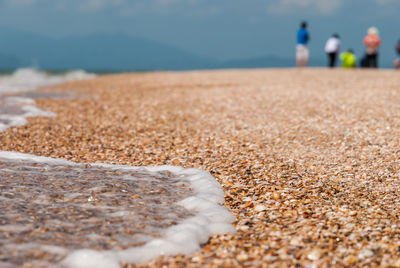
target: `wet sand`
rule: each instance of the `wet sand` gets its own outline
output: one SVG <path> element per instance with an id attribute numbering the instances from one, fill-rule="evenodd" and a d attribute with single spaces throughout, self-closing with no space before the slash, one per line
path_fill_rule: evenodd
<path id="1" fill-rule="evenodd" d="M 29 118 L 29 125 L 9 129 L 0 135 L 0 149 L 66 159 L 78 162 L 99 162 L 139 166 L 170 164 L 203 169 L 211 172 L 221 184 L 226 193 L 226 207 L 235 214 L 237 234 L 212 237 L 201 251 L 190 256 L 162 257 L 143 266 L 257 266 L 282 267 L 295 265 L 348 266 L 400 266 L 400 221 L 398 212 L 400 205 L 400 76 L 398 71 L 368 70 L 283 69 L 278 70 L 244 70 L 126 74 L 104 76 L 91 80 L 67 83 L 50 89 L 57 91 L 69 91 L 87 97 L 76 99 L 35 100 L 40 109 L 57 113 L 57 117 L 41 117 Z"/>

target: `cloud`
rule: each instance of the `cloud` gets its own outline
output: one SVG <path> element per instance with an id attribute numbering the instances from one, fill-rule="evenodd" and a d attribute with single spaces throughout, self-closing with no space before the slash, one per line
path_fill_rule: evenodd
<path id="1" fill-rule="evenodd" d="M 150 13 L 161 14 L 185 12 L 189 13 L 194 12 L 210 12 L 210 10 L 214 11 L 215 9 L 214 5 L 203 4 L 208 1 L 202 0 L 0 0 L 0 4 L 2 2 L 11 7 L 16 8 L 23 8 L 36 5 L 41 5 L 58 10 L 71 11 L 75 11 L 87 13 L 94 13 L 110 9 L 118 9 L 120 14 L 131 14 Z"/>
<path id="2" fill-rule="evenodd" d="M 78 10 L 82 12 L 96 12 L 110 8 L 115 8 L 119 9 L 121 14 L 127 14 L 150 13 L 155 12 L 157 13 L 168 12 L 172 10 L 178 10 L 190 6 L 194 6 L 203 0 L 57 0 L 58 4 L 63 3 L 62 7 L 66 8 Z M 44 1 L 42 0 L 18 0 L 21 1 Z"/>
<path id="3" fill-rule="evenodd" d="M 198 16 L 214 16 L 219 14 L 220 9 L 218 8 L 218 4 L 213 3 L 209 3 L 205 0 L 137 0 L 129 2 L 126 0 L 127 3 L 121 11 L 120 14 L 124 16 L 134 16 L 139 14 L 166 15 L 179 14 L 179 16 L 187 16 L 191 17 Z"/>
<path id="4" fill-rule="evenodd" d="M 43 0 L 0 0 L 0 1 L 10 7 L 19 8 L 23 8 L 31 6 L 39 5 L 39 4 L 50 8 L 54 7 L 58 8 L 61 7 L 64 9 L 73 9 L 71 8 L 82 10 L 99 10 L 105 8 L 110 5 L 114 5 L 118 3 L 124 2 L 124 0 L 59 0 L 55 1 Z"/>
<path id="5" fill-rule="evenodd" d="M 329 15 L 334 13 L 341 8 L 343 4 L 343 0 L 277 0 L 268 6 L 268 11 L 272 13 L 292 13 L 300 9 L 304 11 L 317 12 L 321 15 Z M 398 1 L 396 0 L 376 0 L 379 1 Z"/>
<path id="6" fill-rule="evenodd" d="M 45 0 L 3 0 L 7 5 L 16 8 L 22 8 L 35 5 L 42 4 L 48 7 L 54 7 L 58 9 L 73 10 L 77 10 L 87 12 L 94 12 L 106 9 L 110 7 L 114 7 L 123 6 L 124 4 L 129 5 L 129 0 L 59 0 L 55 1 Z M 136 0 L 131 2 L 141 2 Z"/>
<path id="7" fill-rule="evenodd" d="M 164 6 L 172 5 L 177 4 L 181 2 L 180 0 L 157 0 L 156 3 L 156 4 Z"/>
<path id="8" fill-rule="evenodd" d="M 123 5 L 125 1 L 123 0 L 83 0 L 85 1 L 81 1 L 81 5 L 79 6 L 79 10 L 84 11 L 95 12 L 106 8 L 112 6 L 119 6 Z"/>
<path id="9" fill-rule="evenodd" d="M 18 7 L 27 6 L 31 6 L 35 4 L 36 4 L 37 0 L 7 0 L 7 4 L 9 4 L 11 6 Z"/>
<path id="10" fill-rule="evenodd" d="M 200 2 L 200 0 L 155 0 L 156 5 L 157 4 L 166 5 L 183 4 L 187 4 L 191 5 L 196 4 Z"/>
<path id="11" fill-rule="evenodd" d="M 400 0 L 376 0 L 376 2 L 380 5 L 395 4 L 400 4 Z"/>
<path id="12" fill-rule="evenodd" d="M 160 9 L 160 8 L 167 9 L 191 7 L 197 7 L 202 6 L 204 9 L 204 5 L 199 5 L 203 2 L 200 0 L 152 0 L 154 1 L 148 0 L 149 6 L 149 8 Z"/>

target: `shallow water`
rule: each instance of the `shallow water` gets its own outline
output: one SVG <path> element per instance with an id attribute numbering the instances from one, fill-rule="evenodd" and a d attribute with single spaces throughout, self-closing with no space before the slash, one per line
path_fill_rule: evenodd
<path id="1" fill-rule="evenodd" d="M 65 165 L 6 159 L 0 158 L 0 248 L 0 262 L 22 265 L 36 260 L 57 262 L 67 255 L 70 250 L 85 248 L 100 250 L 116 250 L 139 246 L 161 235 L 162 230 L 176 224 L 183 219 L 194 215 L 175 203 L 193 194 L 189 187 L 189 183 L 181 179 L 169 171 L 150 172 L 144 168 L 129 171 L 89 165 Z"/>

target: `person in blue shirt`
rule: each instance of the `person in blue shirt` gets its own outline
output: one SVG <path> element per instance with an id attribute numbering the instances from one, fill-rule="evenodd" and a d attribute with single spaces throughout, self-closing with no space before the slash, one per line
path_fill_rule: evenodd
<path id="1" fill-rule="evenodd" d="M 299 67 L 305 67 L 308 65 L 309 57 L 309 51 L 307 47 L 310 38 L 309 34 L 307 30 L 307 22 L 302 22 L 300 26 L 300 28 L 297 33 L 296 57 L 296 65 Z"/>

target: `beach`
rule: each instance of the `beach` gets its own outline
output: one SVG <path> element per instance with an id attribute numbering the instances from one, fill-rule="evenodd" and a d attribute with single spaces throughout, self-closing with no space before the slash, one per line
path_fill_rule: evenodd
<path id="1" fill-rule="evenodd" d="M 276 69 L 133 73 L 106 75 L 87 80 L 69 82 L 44 88 L 45 91 L 73 93 L 71 98 L 36 99 L 36 107 L 54 113 L 53 117 L 30 117 L 26 125 L 9 128 L 0 134 L 0 150 L 17 152 L 62 159 L 82 163 L 98 162 L 117 165 L 144 166 L 172 165 L 187 168 L 195 168 L 210 172 L 221 185 L 225 193 L 225 206 L 235 217 L 236 234 L 212 236 L 197 253 L 186 255 L 160 257 L 137 266 L 204 267 L 264 266 L 271 267 L 286 267 L 298 265 L 309 267 L 353 266 L 400 266 L 400 222 L 398 210 L 400 206 L 400 74 L 392 70 L 335 70 L 307 68 L 303 69 Z M 123 267 L 135 267 L 125 263 Z"/>

